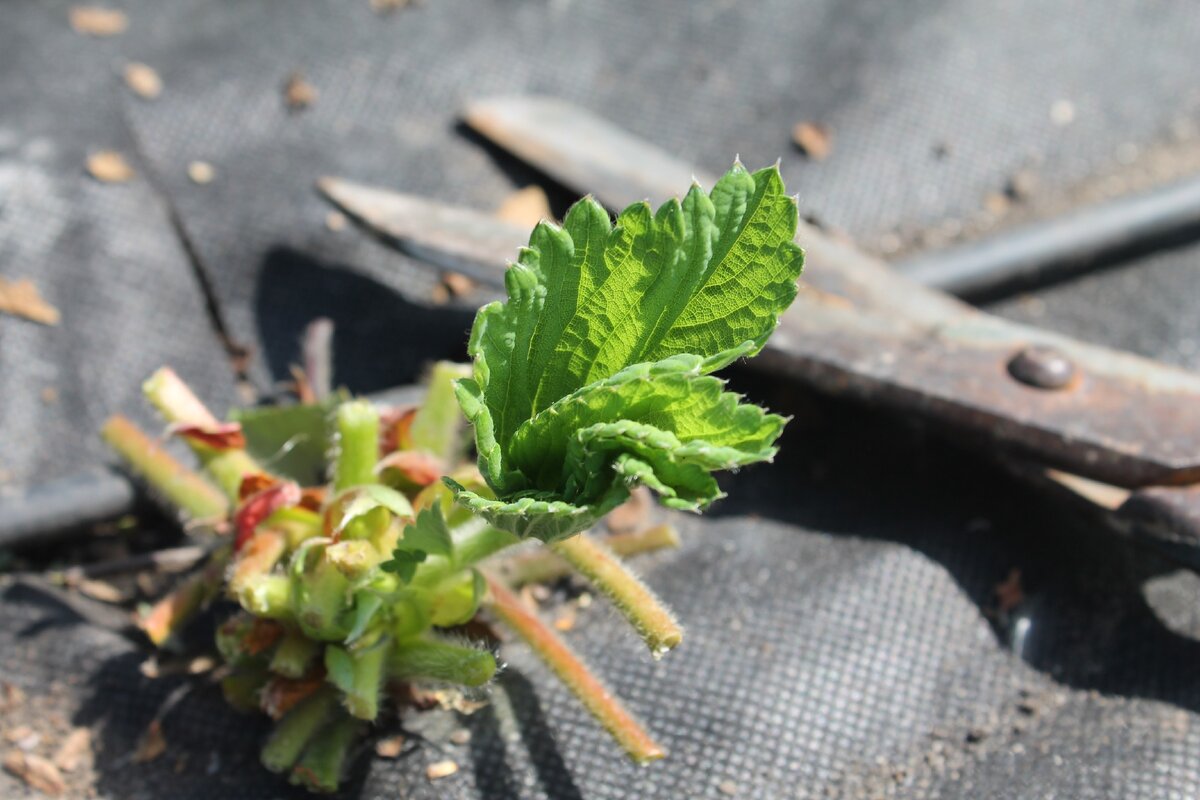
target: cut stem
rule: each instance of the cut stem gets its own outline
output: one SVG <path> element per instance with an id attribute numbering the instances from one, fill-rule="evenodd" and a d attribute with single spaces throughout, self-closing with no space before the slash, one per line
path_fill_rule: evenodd
<path id="1" fill-rule="evenodd" d="M 281 772 L 290 769 L 311 739 L 337 709 L 336 695 L 332 689 L 324 689 L 305 699 L 286 714 L 273 729 L 261 753 L 261 762 L 271 772 Z"/>
<path id="2" fill-rule="evenodd" d="M 215 427 L 219 422 L 182 380 L 170 368 L 161 368 L 142 385 L 145 395 L 167 421 L 173 424 L 195 425 L 203 427 Z M 242 479 L 247 475 L 264 471 L 260 465 L 243 450 L 234 448 L 218 449 L 193 441 L 188 441 L 189 446 L 229 499 L 238 500 Z"/>
<path id="3" fill-rule="evenodd" d="M 487 603 L 493 614 L 520 636 L 578 698 L 589 712 L 636 762 L 643 763 L 663 758 L 666 753 L 624 706 L 555 633 L 530 610 L 498 579 L 488 575 L 490 595 Z"/>
<path id="4" fill-rule="evenodd" d="M 539 547 L 530 551 L 502 558 L 494 566 L 495 572 L 514 588 L 533 583 L 549 583 L 572 573 L 570 565 L 552 551 Z M 678 548 L 680 540 L 674 528 L 666 523 L 638 531 L 609 535 L 600 541 L 619 557 L 630 557 L 668 548 Z"/>
<path id="5" fill-rule="evenodd" d="M 379 439 L 380 421 L 378 412 L 369 401 L 357 400 L 341 404 L 336 410 L 336 420 L 338 440 L 334 476 L 335 491 L 339 492 L 354 486 L 376 483 L 375 467 L 379 460 Z"/>
<path id="6" fill-rule="evenodd" d="M 293 784 L 302 785 L 310 791 L 328 793 L 336 791 L 351 747 L 357 739 L 361 725 L 356 719 L 342 714 L 320 731 L 306 748 L 298 763 L 293 768 L 290 780 Z"/>
<path id="7" fill-rule="evenodd" d="M 197 473 L 180 462 L 165 449 L 161 443 L 147 435 L 125 416 L 115 415 L 106 422 L 101 431 L 103 439 L 130 467 L 139 476 L 190 519 L 200 521 L 225 519 L 229 512 L 229 502 L 219 490 Z"/>
<path id="8" fill-rule="evenodd" d="M 208 564 L 202 570 L 188 578 L 172 592 L 155 603 L 136 623 L 156 646 L 160 646 L 172 635 L 189 621 L 219 594 L 224 577 L 224 572 L 231 553 L 231 548 L 223 547 L 213 552 Z"/>
<path id="9" fill-rule="evenodd" d="M 583 533 L 551 545 L 554 552 L 561 556 L 614 604 L 641 636 L 655 657 L 659 657 L 680 643 L 684 633 L 670 611 L 637 576 L 632 573 L 609 549 Z"/>

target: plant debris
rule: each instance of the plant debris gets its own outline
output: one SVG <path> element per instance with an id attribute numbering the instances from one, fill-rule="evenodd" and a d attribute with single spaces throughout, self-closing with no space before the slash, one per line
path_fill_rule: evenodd
<path id="1" fill-rule="evenodd" d="M 57 325 L 60 320 L 60 312 L 42 298 L 35 284 L 29 279 L 9 281 L 0 276 L 0 312 L 23 318 L 46 325 Z"/>
<path id="2" fill-rule="evenodd" d="M 426 773 L 429 780 L 433 781 L 448 777 L 458 772 L 459 768 L 457 763 L 451 760 L 443 760 L 428 765 L 426 769 Z"/>
<path id="3" fill-rule="evenodd" d="M 166 751 L 167 742 L 163 734 L 160 721 L 156 719 L 149 724 L 143 734 L 131 759 L 133 763 L 139 764 L 149 762 L 161 756 Z"/>
<path id="4" fill-rule="evenodd" d="M 88 728 L 79 727 L 72 730 L 63 741 L 53 758 L 53 762 L 62 772 L 72 772 L 77 769 L 86 757 L 91 754 L 91 732 Z"/>
<path id="5" fill-rule="evenodd" d="M 194 161 L 189 163 L 187 171 L 189 179 L 194 183 L 198 185 L 205 185 L 211 183 L 215 177 L 215 170 L 209 163 L 202 161 Z"/>
<path id="6" fill-rule="evenodd" d="M 63 794 L 66 790 L 67 786 L 58 768 L 46 758 L 15 749 L 10 751 L 4 756 L 3 765 L 6 770 L 19 778 L 31 787 L 47 795 L 56 796 Z"/>
<path id="7" fill-rule="evenodd" d="M 284 97 L 287 107 L 293 111 L 298 111 L 306 108 L 313 104 L 317 98 L 318 91 L 312 84 L 306 81 L 300 71 L 294 71 L 289 76 L 284 87 Z"/>
<path id="8" fill-rule="evenodd" d="M 91 154 L 87 160 L 87 170 L 95 179 L 103 183 L 124 183 L 129 181 L 135 176 L 135 172 L 123 156 L 118 151 L 104 150 Z"/>
<path id="9" fill-rule="evenodd" d="M 405 736 L 401 735 L 395 735 L 377 741 L 374 748 L 376 754 L 380 757 L 390 759 L 397 758 L 401 753 L 406 742 Z"/>
<path id="10" fill-rule="evenodd" d="M 162 82 L 157 72 L 145 63 L 133 62 L 126 65 L 124 72 L 124 79 L 127 86 L 137 95 L 143 99 L 148 100 L 156 99 L 162 92 Z"/>
<path id="11" fill-rule="evenodd" d="M 497 218 L 520 226 L 532 228 L 542 221 L 552 219 L 552 214 L 546 194 L 540 186 L 530 185 L 511 193 L 493 213 Z"/>
<path id="12" fill-rule="evenodd" d="M 820 161 L 828 157 L 832 151 L 833 142 L 832 131 L 825 125 L 813 122 L 804 121 L 796 124 L 792 132 L 792 138 L 795 145 L 811 160 Z"/>
<path id="13" fill-rule="evenodd" d="M 101 37 L 113 36 L 124 32 L 128 26 L 128 18 L 126 14 L 119 10 L 95 6 L 74 6 L 69 11 L 69 21 L 72 28 L 78 33 Z"/>

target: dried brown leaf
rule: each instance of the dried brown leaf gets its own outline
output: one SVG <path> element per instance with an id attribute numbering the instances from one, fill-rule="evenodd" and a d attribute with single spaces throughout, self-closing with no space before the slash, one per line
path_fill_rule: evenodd
<path id="1" fill-rule="evenodd" d="M 0 276 L 0 312 L 25 318 L 45 325 L 57 325 L 60 320 L 60 312 L 42 298 L 35 284 L 29 279 L 9 281 Z"/>
<path id="2" fill-rule="evenodd" d="M 127 64 L 124 70 L 124 79 L 127 86 L 137 95 L 143 99 L 150 100 L 156 99 L 161 94 L 162 88 L 161 78 L 153 68 L 145 64 L 137 62 Z"/>
<path id="3" fill-rule="evenodd" d="M 87 162 L 87 170 L 95 179 L 103 183 L 122 183 L 130 181 L 135 175 L 134 170 L 119 152 L 108 150 L 95 152 L 89 156 Z"/>
<path id="4" fill-rule="evenodd" d="M 128 27 L 128 18 L 125 13 L 119 10 L 95 6 L 73 6 L 69 11 L 69 21 L 72 28 L 78 33 L 101 37 L 113 36 L 124 32 Z"/>
<path id="5" fill-rule="evenodd" d="M 832 150 L 833 142 L 832 131 L 823 124 L 805 121 L 797 123 L 793 129 L 792 136 L 794 144 L 804 152 L 810 159 L 818 161 L 823 160 L 828 157 Z"/>
<path id="6" fill-rule="evenodd" d="M 548 199 L 543 189 L 536 185 L 529 185 L 510 194 L 495 211 L 495 217 L 522 227 L 531 228 L 543 220 L 552 218 Z"/>
<path id="7" fill-rule="evenodd" d="M 377 741 L 374 748 L 377 755 L 383 758 L 393 759 L 398 757 L 401 753 L 405 744 L 406 740 L 403 735 L 396 735 Z"/>
<path id="8" fill-rule="evenodd" d="M 131 759 L 133 763 L 147 763 L 161 756 L 167 750 L 167 742 L 162 730 L 161 723 L 157 720 L 153 720 L 144 732 Z"/>
<path id="9" fill-rule="evenodd" d="M 64 772 L 71 772 L 78 768 L 84 760 L 91 752 L 91 734 L 88 728 L 79 727 L 74 729 L 63 741 L 53 758 L 53 763 Z"/>
<path id="10" fill-rule="evenodd" d="M 11 750 L 4 756 L 3 765 L 6 770 L 19 778 L 31 787 L 47 795 L 56 796 L 63 794 L 66 790 L 67 786 L 58 768 L 49 760 L 37 755 L 24 753 L 19 750 Z"/>
<path id="11" fill-rule="evenodd" d="M 300 110 L 308 107 L 314 103 L 317 98 L 318 93 L 316 88 L 304 79 L 303 74 L 296 70 L 288 77 L 284 90 L 284 98 L 289 110 Z"/>

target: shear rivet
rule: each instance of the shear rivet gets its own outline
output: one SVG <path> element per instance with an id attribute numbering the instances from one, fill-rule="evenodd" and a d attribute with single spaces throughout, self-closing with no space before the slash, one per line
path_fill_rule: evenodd
<path id="1" fill-rule="evenodd" d="M 1050 346 L 1032 345 L 1021 350 L 1007 362 L 1008 371 L 1013 378 L 1022 383 L 1035 388 L 1047 390 L 1060 390 L 1069 385 L 1074 380 L 1077 371 L 1073 362 L 1058 350 Z"/>

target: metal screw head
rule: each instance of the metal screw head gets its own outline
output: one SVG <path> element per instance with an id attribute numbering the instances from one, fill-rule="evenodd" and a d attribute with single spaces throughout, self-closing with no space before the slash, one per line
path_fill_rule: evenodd
<path id="1" fill-rule="evenodd" d="M 1049 390 L 1060 390 L 1071 384 L 1077 375 L 1076 367 L 1068 357 L 1053 347 L 1041 345 L 1032 345 L 1022 349 L 1009 360 L 1007 367 L 1010 375 L 1019 382 L 1035 388 Z"/>

